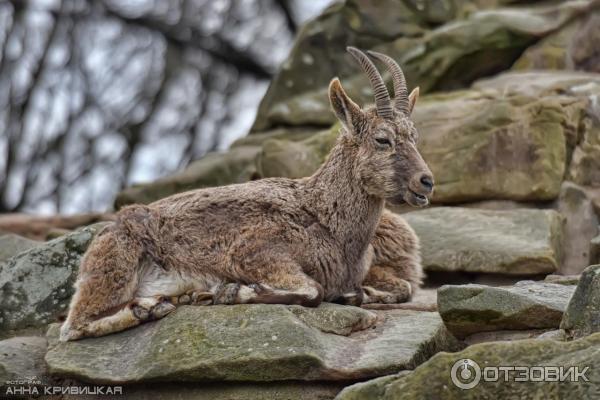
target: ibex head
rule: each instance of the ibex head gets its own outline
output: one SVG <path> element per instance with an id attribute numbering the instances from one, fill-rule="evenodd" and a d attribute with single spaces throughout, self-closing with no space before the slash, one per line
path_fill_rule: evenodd
<path id="1" fill-rule="evenodd" d="M 368 193 L 383 198 L 392 203 L 398 204 L 405 202 L 413 206 L 423 206 L 428 204 L 434 186 L 432 174 L 416 147 L 418 134 L 410 116 L 419 94 L 418 87 L 409 95 L 402 70 L 393 59 L 383 54 L 369 51 L 369 55 L 383 62 L 391 73 L 396 98 L 392 101 L 381 76 L 370 59 L 362 51 L 349 46 L 348 51 L 355 57 L 367 75 L 373 89 L 375 100 L 374 109 L 363 110 L 347 96 L 338 78 L 333 79 L 329 87 L 329 95 L 332 108 L 344 127 L 344 134 L 357 150 L 356 173 Z"/>

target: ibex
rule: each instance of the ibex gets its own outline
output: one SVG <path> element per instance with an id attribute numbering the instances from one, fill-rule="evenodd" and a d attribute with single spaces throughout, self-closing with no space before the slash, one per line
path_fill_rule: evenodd
<path id="1" fill-rule="evenodd" d="M 83 257 L 68 315 L 59 338 L 64 341 L 116 332 L 165 315 L 175 308 L 175 303 L 200 304 L 277 303 L 316 306 L 325 300 L 352 304 L 405 301 L 420 283 L 421 271 L 417 236 L 400 217 L 384 211 L 384 202 L 425 206 L 433 189 L 432 174 L 416 148 L 417 130 L 409 118 L 418 96 L 418 88 L 409 95 L 402 70 L 394 60 L 380 53 L 368 52 L 371 56 L 385 63 L 392 75 L 395 98 L 392 102 L 381 76 L 367 55 L 349 46 L 348 51 L 356 58 L 368 77 L 374 91 L 375 107 L 363 110 L 348 97 L 337 78 L 330 82 L 329 93 L 331 105 L 342 126 L 338 139 L 325 162 L 312 176 L 300 179 L 272 178 L 221 187 L 201 189 L 174 195 L 151 204 L 128 206 L 119 211 L 117 221 L 98 234 Z"/>

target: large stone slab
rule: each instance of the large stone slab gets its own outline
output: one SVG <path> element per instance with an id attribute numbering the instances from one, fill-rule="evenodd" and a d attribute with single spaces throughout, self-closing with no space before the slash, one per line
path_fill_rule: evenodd
<path id="1" fill-rule="evenodd" d="M 39 328 L 55 321 L 61 314 L 65 313 L 74 290 L 73 285 L 76 278 L 81 257 L 95 234 L 105 223 L 99 223 L 46 243 L 21 253 L 0 265 L 0 337 L 8 335 L 13 331 L 31 328 Z"/>
<path id="2" fill-rule="evenodd" d="M 457 348 L 456 339 L 448 333 L 437 313 L 400 310 L 380 312 L 374 324 L 375 313 L 354 307 L 325 304 L 316 309 L 279 305 L 185 306 L 163 319 L 119 333 L 103 337 L 64 343 L 57 343 L 58 326 L 54 326 L 48 331 L 50 347 L 45 359 L 51 372 L 60 376 L 72 377 L 91 382 L 127 383 L 157 381 L 254 381 L 307 380 L 316 381 L 362 379 L 413 368 L 436 352 Z M 355 331 L 348 336 L 339 335 Z"/>
<path id="3" fill-rule="evenodd" d="M 438 311 L 448 329 L 455 335 L 462 338 L 475 333 L 490 331 L 507 330 L 555 329 L 559 327 L 564 312 L 576 288 L 572 285 L 564 285 L 544 282 L 522 281 L 513 286 L 505 287 L 495 287 L 471 284 L 467 285 L 446 285 L 438 289 Z"/>
<path id="4" fill-rule="evenodd" d="M 560 325 L 561 329 L 564 329 L 569 337 L 574 338 L 582 337 L 596 332 L 600 332 L 600 265 L 590 266 L 584 270 L 574 293 L 569 303 L 566 311 Z"/>
<path id="5" fill-rule="evenodd" d="M 423 266 L 429 271 L 460 271 L 484 273 L 499 273 L 511 275 L 525 275 L 555 272 L 561 259 L 562 229 L 562 218 L 556 211 L 527 209 L 500 211 L 453 207 L 435 207 L 429 209 L 402 214 L 419 236 L 421 243 Z"/>
<path id="6" fill-rule="evenodd" d="M 565 342 L 551 340 L 531 339 L 512 342 L 498 342 L 473 345 L 458 353 L 439 353 L 413 371 L 356 384 L 345 389 L 337 396 L 336 400 L 444 399 L 451 400 L 519 398 L 523 399 L 597 399 L 600 392 L 600 355 L 600 332 L 580 340 Z M 485 367 L 547 366 L 562 367 L 564 372 L 570 367 L 577 367 L 581 373 L 587 367 L 585 374 L 586 379 L 558 381 L 516 381 L 514 370 L 505 381 L 504 371 L 498 373 L 499 378 L 494 382 L 481 379 L 472 389 L 462 389 L 455 385 L 451 378 L 452 366 L 465 359 L 473 360 L 478 366 L 481 373 Z M 460 383 L 474 383 L 475 369 L 470 367 L 471 374 L 469 379 L 460 379 L 460 367 L 457 371 Z M 539 370 L 533 374 L 534 380 L 541 375 Z"/>

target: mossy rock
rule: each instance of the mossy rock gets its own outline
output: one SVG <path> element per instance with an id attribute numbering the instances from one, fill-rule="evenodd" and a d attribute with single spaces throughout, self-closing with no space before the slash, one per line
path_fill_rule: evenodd
<path id="1" fill-rule="evenodd" d="M 415 17 L 414 10 L 407 12 L 403 8 L 407 2 L 382 2 L 370 7 L 367 2 L 349 2 L 330 9 L 321 17 L 308 24 L 300 34 L 289 57 L 271 84 L 261 103 L 253 131 L 262 131 L 274 126 L 328 126 L 335 121 L 329 110 L 327 85 L 334 76 L 340 77 L 349 95 L 360 104 L 373 101 L 372 93 L 367 80 L 351 57 L 345 53 L 346 46 L 353 45 L 386 53 L 400 62 L 410 87 L 420 86 L 422 93 L 468 87 L 476 79 L 492 75 L 510 68 L 524 50 L 546 36 L 551 35 L 600 6 L 591 0 L 575 4 L 568 2 L 538 5 L 516 10 L 509 8 L 464 14 L 466 18 L 431 29 L 422 29 L 427 19 L 415 18 L 416 24 L 399 24 L 384 36 L 369 31 L 359 32 L 348 28 L 354 18 L 360 27 L 365 26 L 364 21 L 372 19 L 376 9 L 382 28 L 390 20 Z M 419 16 L 426 14 L 432 1 L 424 1 Z M 460 8 L 452 5 L 449 14 L 457 15 Z M 483 2 L 472 2 L 475 9 L 481 6 Z M 321 27 L 324 20 L 328 22 L 327 28 Z M 417 31 L 409 32 L 416 25 Z M 331 35 L 331 31 L 342 33 Z"/>
<path id="2" fill-rule="evenodd" d="M 10 259 L 5 263 L 0 264 L 0 337 L 7 336 L 17 331 L 38 328 L 44 328 L 48 324 L 57 320 L 59 316 L 65 314 L 73 291 L 73 287 L 78 271 L 81 258 L 94 236 L 107 223 L 99 223 L 81 229 L 49 242 L 43 243 Z"/>
<path id="3" fill-rule="evenodd" d="M 439 353 L 411 372 L 356 384 L 345 389 L 337 396 L 336 400 L 446 399 L 451 400 L 519 398 L 528 400 L 543 399 L 559 400 L 564 399 L 596 399 L 600 390 L 600 351 L 600 332 L 582 339 L 570 342 L 536 339 L 521 340 L 513 342 L 495 342 L 473 345 L 458 353 Z M 506 381 L 503 374 L 494 382 L 482 380 L 471 389 L 461 389 L 451 381 L 451 369 L 458 361 L 470 359 L 479 365 L 480 371 L 489 366 L 505 367 L 528 366 L 548 366 L 568 368 L 577 367 L 581 373 L 588 366 L 585 374 L 587 381 L 581 378 L 576 382 L 568 381 L 516 381 L 514 370 Z M 470 383 L 474 380 L 460 380 L 460 383 Z"/>
<path id="4" fill-rule="evenodd" d="M 438 289 L 438 310 L 448 329 L 456 336 L 462 338 L 472 334 L 483 332 L 509 330 L 558 329 L 564 312 L 575 289 L 574 285 L 563 285 L 544 282 L 522 281 L 513 286 L 501 287 L 494 287 L 482 285 L 445 285 Z"/>
<path id="5" fill-rule="evenodd" d="M 541 73 L 515 73 L 476 83 L 475 89 L 424 96 L 416 107 L 413 118 L 420 133 L 419 149 L 432 170 L 436 181 L 433 201 L 439 203 L 458 203 L 492 199 L 501 199 L 521 201 L 547 201 L 557 197 L 572 153 L 571 171 L 573 175 L 593 177 L 596 149 L 592 142 L 595 137 L 594 125 L 587 124 L 593 93 L 600 93 L 593 85 L 600 84 L 600 75 L 580 73 Z M 265 142 L 258 158 L 260 176 L 278 176 L 297 177 L 306 176 L 315 171 L 335 142 L 339 125 L 317 133 L 309 138 L 292 144 L 284 142 Z M 579 145 L 582 136 L 591 138 Z M 585 92 L 578 87 L 587 84 Z M 328 108 L 325 114 L 333 115 Z"/>
<path id="6" fill-rule="evenodd" d="M 184 306 L 162 319 L 119 333 L 103 337 L 63 343 L 57 342 L 58 326 L 52 326 L 48 334 L 50 348 L 46 356 L 46 361 L 51 372 L 57 376 L 81 379 L 89 382 L 126 383 L 186 381 L 190 382 L 221 381 L 265 382 L 287 380 L 338 381 L 369 378 L 413 368 L 438 351 L 459 348 L 456 339 L 448 333 L 437 313 L 395 310 L 382 312 L 377 316 L 371 312 L 355 307 L 324 304 L 317 308 L 304 308 L 293 306 L 256 304 L 227 306 Z"/>
<path id="7" fill-rule="evenodd" d="M 588 38 L 597 37 L 600 33 L 600 11 L 596 9 L 586 15 L 574 20 L 561 29 L 547 36 L 534 45 L 528 48 L 519 58 L 512 67 L 513 70 L 575 70 L 593 72 L 600 72 L 600 55 L 597 50 L 597 44 Z"/>

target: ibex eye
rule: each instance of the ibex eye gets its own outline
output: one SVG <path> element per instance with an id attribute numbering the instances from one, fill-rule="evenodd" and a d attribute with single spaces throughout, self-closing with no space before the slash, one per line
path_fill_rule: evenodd
<path id="1" fill-rule="evenodd" d="M 383 145 L 391 146 L 391 142 L 386 138 L 377 138 L 375 139 L 378 144 Z"/>

